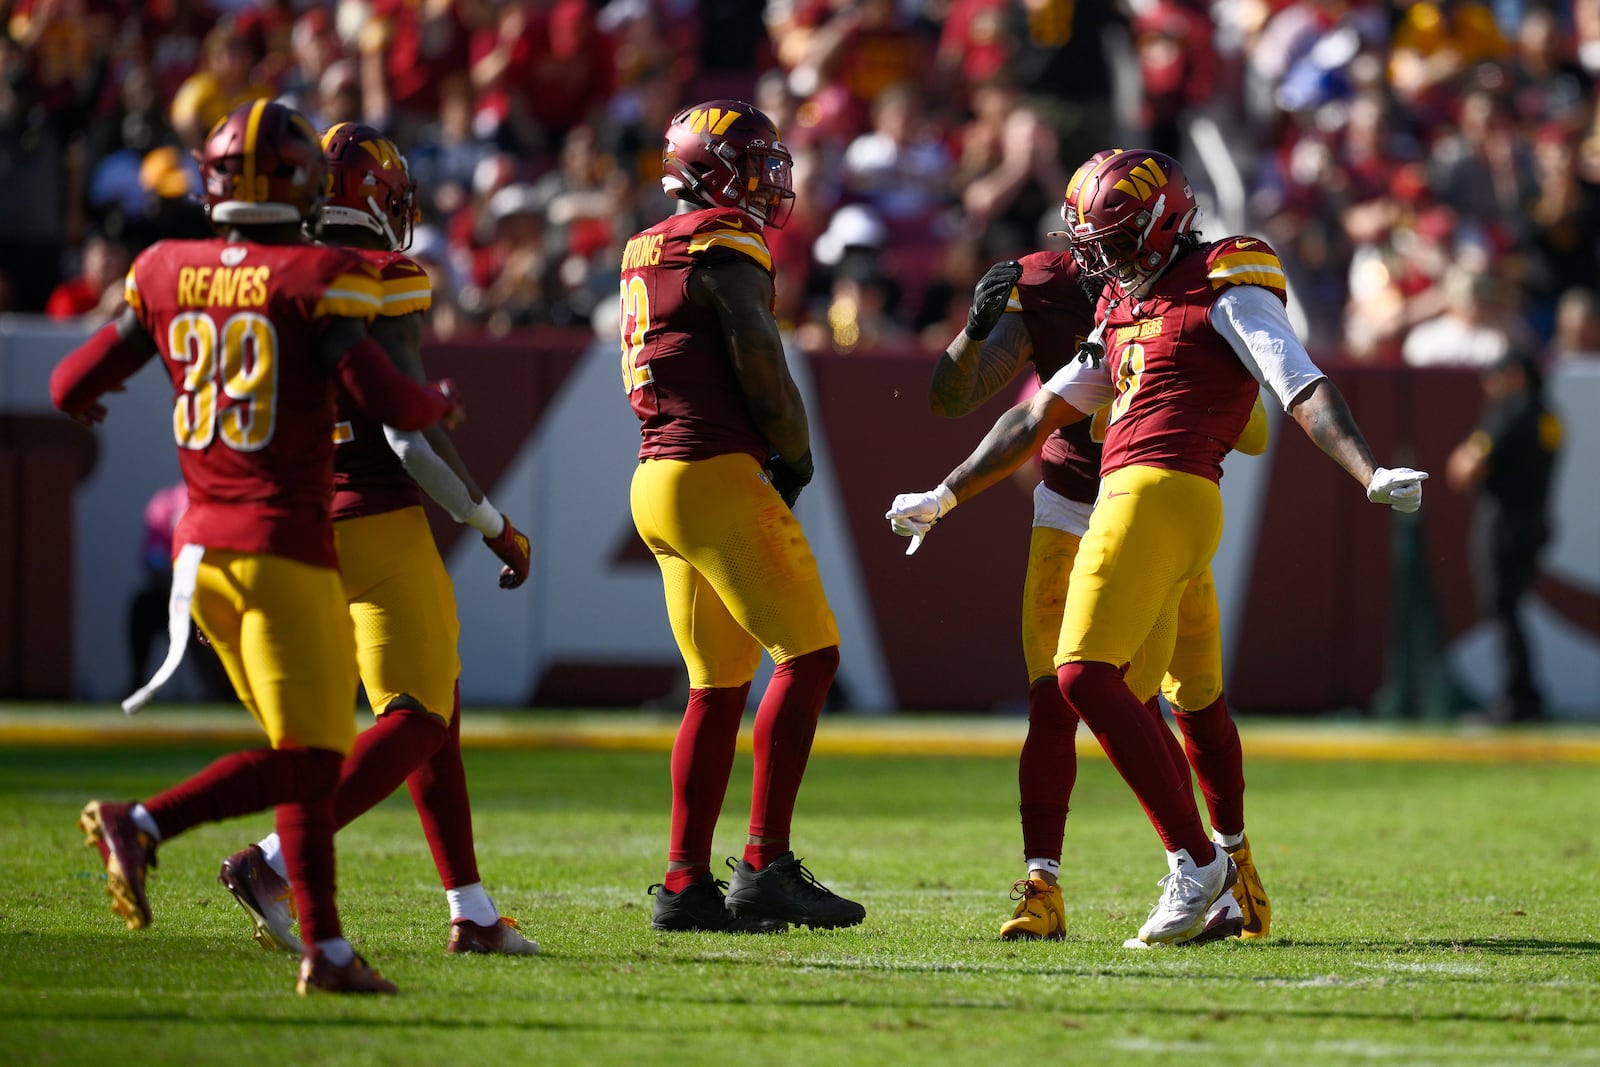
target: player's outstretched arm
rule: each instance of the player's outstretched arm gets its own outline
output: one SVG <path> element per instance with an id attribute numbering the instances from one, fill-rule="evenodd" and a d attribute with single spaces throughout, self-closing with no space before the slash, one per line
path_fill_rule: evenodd
<path id="1" fill-rule="evenodd" d="M 1209 320 L 1260 384 L 1268 388 L 1318 447 L 1363 485 L 1371 502 L 1388 504 L 1397 511 L 1413 512 L 1421 508 L 1422 484 L 1428 473 L 1405 468 L 1379 468 L 1340 391 L 1314 364 L 1297 337 L 1280 300 L 1261 286 L 1240 285 L 1227 288 L 1213 303 Z"/>
<path id="2" fill-rule="evenodd" d="M 994 265 L 977 284 L 966 327 L 953 339 L 936 363 L 929 393 L 930 409 L 943 417 L 959 417 L 975 410 L 1011 381 L 1033 353 L 1032 340 L 1020 316 L 1004 314 L 1011 292 L 1022 273 L 1021 265 L 1012 260 Z"/>
<path id="3" fill-rule="evenodd" d="M 402 431 L 385 425 L 385 437 L 406 470 L 419 486 L 457 521 L 469 524 L 480 533 L 486 545 L 504 564 L 498 580 L 502 588 L 516 588 L 525 581 L 532 566 L 529 539 L 514 528 L 510 520 L 492 504 L 470 474 L 445 430 L 437 424 L 420 431 Z M 379 318 L 372 324 L 371 333 L 403 375 L 420 384 L 427 381 L 421 357 L 421 312 Z"/>
<path id="4" fill-rule="evenodd" d="M 1378 466 L 1341 393 L 1329 379 L 1323 377 L 1292 401 L 1288 409 L 1290 414 L 1318 447 L 1363 485 L 1371 502 L 1389 504 L 1394 510 L 1408 513 L 1419 510 L 1422 498 L 1422 482 L 1429 476 L 1426 472 L 1403 468 L 1386 468 Z"/>
<path id="5" fill-rule="evenodd" d="M 156 353 L 157 347 L 143 327 L 132 308 L 125 307 L 115 319 L 98 330 L 60 362 L 53 370 L 50 383 L 52 401 L 58 410 L 89 426 L 104 420 L 108 411 L 98 400 L 104 393 L 116 389 Z"/>
<path id="6" fill-rule="evenodd" d="M 770 473 L 775 487 L 791 507 L 813 473 L 805 404 L 788 368 L 777 323 L 772 313 L 773 286 L 771 274 L 741 254 L 710 256 L 689 275 L 688 294 L 695 302 L 713 310 L 722 326 L 733 366 L 754 422 L 773 450 Z"/>
<path id="7" fill-rule="evenodd" d="M 442 420 L 447 426 L 457 424 L 463 417 L 462 409 L 454 400 L 432 386 L 419 385 L 396 370 L 383 348 L 368 335 L 364 320 L 343 317 L 330 320 L 320 336 L 317 356 L 324 369 L 337 375 L 341 386 L 361 410 L 386 425 L 402 430 L 419 430 Z"/>
<path id="8" fill-rule="evenodd" d="M 968 500 L 1009 476 L 1039 450 L 1052 432 L 1087 416 L 1052 391 L 1042 389 L 1001 415 L 973 452 L 944 478 L 939 486 L 927 492 L 898 495 L 886 515 L 895 533 L 914 538 L 906 553 L 914 553 L 932 526 L 959 503 Z"/>

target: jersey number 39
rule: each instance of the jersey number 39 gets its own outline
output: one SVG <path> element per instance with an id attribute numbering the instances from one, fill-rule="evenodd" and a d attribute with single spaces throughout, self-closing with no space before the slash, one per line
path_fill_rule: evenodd
<path id="1" fill-rule="evenodd" d="M 174 435 L 179 448 L 204 450 L 218 437 L 224 445 L 241 452 L 259 451 L 271 441 L 275 430 L 278 335 L 271 321 L 259 313 L 244 311 L 229 316 L 219 327 L 206 311 L 187 311 L 176 316 L 169 327 L 167 350 L 175 362 L 187 364 L 182 391 L 176 399 L 173 417 Z"/>

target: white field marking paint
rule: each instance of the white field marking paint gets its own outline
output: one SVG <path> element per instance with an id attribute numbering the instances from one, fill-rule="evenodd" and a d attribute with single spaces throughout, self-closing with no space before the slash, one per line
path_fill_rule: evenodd
<path id="1" fill-rule="evenodd" d="M 1409 962 L 1395 962 L 1391 963 L 1358 963 L 1354 965 L 1357 969 L 1409 973 L 1430 973 L 1464 975 L 1483 975 L 1489 973 L 1488 968 L 1473 964 Z"/>

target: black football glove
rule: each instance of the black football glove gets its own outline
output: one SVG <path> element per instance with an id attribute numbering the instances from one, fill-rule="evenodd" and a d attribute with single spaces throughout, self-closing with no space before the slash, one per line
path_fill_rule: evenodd
<path id="1" fill-rule="evenodd" d="M 769 476 L 773 486 L 788 507 L 792 510 L 803 488 L 810 483 L 814 474 L 814 465 L 811 453 L 808 449 L 801 457 L 794 461 L 789 461 L 776 454 L 769 459 Z"/>
<path id="2" fill-rule="evenodd" d="M 991 266 L 975 286 L 973 301 L 967 315 L 966 335 L 974 341 L 983 341 L 997 324 L 1004 312 L 1012 289 L 1023 274 L 1023 267 L 1016 261 L 1005 261 Z"/>

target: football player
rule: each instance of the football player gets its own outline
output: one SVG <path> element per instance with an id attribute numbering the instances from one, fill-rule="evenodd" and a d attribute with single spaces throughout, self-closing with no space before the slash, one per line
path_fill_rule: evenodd
<path id="1" fill-rule="evenodd" d="M 382 290 L 376 273 L 354 252 L 312 244 L 301 225 L 318 217 L 327 173 L 316 130 L 302 114 L 275 103 L 259 100 L 235 110 L 211 131 L 199 156 L 214 239 L 160 241 L 138 257 L 127 276 L 127 309 L 57 366 L 50 382 L 56 407 L 88 423 L 106 414 L 98 399 L 159 353 L 174 389 L 172 424 L 190 502 L 176 531 L 170 654 L 151 684 L 124 703 L 134 711 L 179 665 L 192 614 L 221 660 L 242 702 L 265 730 L 272 747 L 238 753 L 142 803 L 89 802 L 78 824 L 104 857 L 113 909 L 134 930 L 153 921 L 145 884 L 158 844 L 197 825 L 273 808 L 305 940 L 297 991 L 395 992 L 344 939 L 334 901 L 335 787 L 355 734 L 349 699 L 356 680 L 354 639 L 339 577 L 331 519 L 336 394 L 341 386 L 369 417 L 413 431 L 460 414 L 451 399 L 398 373 L 365 325 L 382 307 Z"/>
<path id="2" fill-rule="evenodd" d="M 446 951 L 537 955 L 538 945 L 521 935 L 514 920 L 500 915 L 481 884 L 476 864 L 469 797 L 460 749 L 458 625 L 453 589 L 423 512 L 419 485 L 454 517 L 475 527 L 503 563 L 499 585 L 514 589 L 526 579 L 530 565 L 528 540 L 484 497 L 441 428 L 409 433 L 383 426 L 341 396 L 336 430 L 333 517 L 344 591 L 355 629 L 357 663 L 376 723 L 359 735 L 338 786 L 335 821 L 340 829 L 407 782 L 446 892 L 452 919 Z M 404 158 L 394 144 L 373 127 L 345 122 L 324 131 L 321 140 L 329 171 L 329 197 L 320 210 L 321 240 L 353 249 L 379 274 L 383 304 L 370 329 L 401 371 L 418 382 L 426 381 L 420 355 L 421 319 L 432 298 L 424 270 L 404 254 L 418 212 L 415 186 Z M 263 948 L 299 951 L 279 835 L 274 834 L 224 860 L 218 879 L 249 914 Z"/>
<path id="3" fill-rule="evenodd" d="M 1076 719 L 1060 692 L 1053 662 L 1070 570 L 1098 490 L 1103 422 L 1081 419 L 1050 431 L 1039 454 L 1042 481 L 1034 489 L 1034 517 L 1023 605 L 1023 645 L 1029 680 L 1029 726 L 1019 760 L 1019 790 L 1027 874 L 1013 885 L 1014 915 L 1001 926 L 1001 939 L 1062 939 L 1066 934 L 1059 875 L 1064 829 L 1076 775 Z M 1040 381 L 1048 380 L 1092 330 L 1097 283 L 1082 283 L 1077 266 L 1067 252 L 1040 252 L 992 267 L 978 283 L 966 325 L 937 363 L 929 395 L 934 412 L 954 418 L 972 412 L 1032 363 Z M 1155 687 L 1164 689 L 1185 740 L 1177 759 L 1191 763 L 1200 782 L 1217 840 L 1230 849 L 1240 869 L 1230 908 L 1216 909 L 1200 939 L 1267 936 L 1271 905 L 1256 873 L 1243 832 L 1242 749 L 1221 691 L 1220 619 L 1209 571 L 1188 584 L 1180 610 L 1181 627 L 1164 679 L 1150 662 L 1130 676 L 1130 686 L 1158 716 Z M 886 515 L 903 534 L 916 533 L 905 518 L 928 507 L 927 494 L 903 494 Z M 1238 450 L 1259 455 L 1267 444 L 1266 413 L 1257 402 Z M 1116 150 L 1106 150 L 1082 164 L 1065 187 L 1062 216 L 1076 210 L 1078 189 L 1093 167 Z"/>
<path id="4" fill-rule="evenodd" d="M 717 100 L 680 111 L 665 133 L 663 188 L 681 202 L 678 213 L 632 237 L 625 246 L 621 272 L 622 382 L 641 424 L 642 443 L 631 489 L 631 508 L 638 532 L 661 568 L 670 623 L 690 676 L 690 699 L 671 756 L 673 799 L 667 873 L 654 892 L 652 925 L 665 930 L 767 931 L 793 924 L 837 928 L 861 923 L 865 908 L 828 891 L 796 858 L 789 844 L 792 814 L 823 703 L 839 663 L 838 633 L 809 544 L 791 509 L 813 473 L 805 405 L 788 369 L 773 309 L 772 260 L 762 231 L 781 226 L 792 209 L 791 157 L 769 117 L 745 102 Z M 743 858 L 734 862 L 726 900 L 709 867 L 713 833 L 730 775 L 743 708 L 764 648 L 777 666 L 755 714 L 753 806 Z"/>
<path id="5" fill-rule="evenodd" d="M 1145 708 L 1122 673 L 1141 651 L 1152 662 L 1170 662 L 1182 595 L 1190 580 L 1205 573 L 1221 533 L 1220 460 L 1245 429 L 1259 388 L 1265 387 L 1324 451 L 1365 486 L 1369 500 L 1408 512 L 1420 508 L 1424 471 L 1378 467 L 1338 389 L 1311 361 L 1287 321 L 1284 273 L 1276 256 L 1261 240 L 1240 236 L 1204 243 L 1194 226 L 1198 209 L 1180 164 L 1163 154 L 1138 149 L 1105 156 L 1082 180 L 1066 230 L 1081 278 L 1103 285 L 1092 334 L 1037 395 L 1003 415 L 978 449 L 924 505 L 901 519 L 913 534 L 1022 464 L 1052 430 L 1106 407 L 1108 418 L 1097 501 L 1072 566 L 1054 665 L 1066 703 L 1091 729 L 1144 807 L 1168 851 L 1169 875 L 1136 940 L 1144 944 L 1181 943 L 1203 933 L 1211 906 L 1238 880 L 1237 864 L 1205 834 L 1185 771 L 1170 756 L 1171 734 Z"/>

